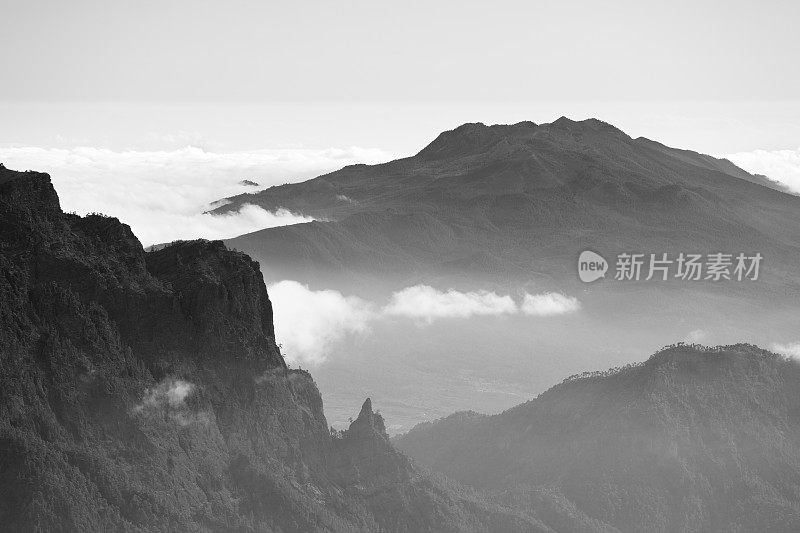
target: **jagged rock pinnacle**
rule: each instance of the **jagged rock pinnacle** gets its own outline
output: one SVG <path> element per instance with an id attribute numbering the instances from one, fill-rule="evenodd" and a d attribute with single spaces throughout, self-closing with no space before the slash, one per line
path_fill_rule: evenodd
<path id="1" fill-rule="evenodd" d="M 358 416 L 358 421 L 363 419 L 368 420 L 372 418 L 373 414 L 371 399 L 368 397 L 363 404 L 360 412 Z"/>

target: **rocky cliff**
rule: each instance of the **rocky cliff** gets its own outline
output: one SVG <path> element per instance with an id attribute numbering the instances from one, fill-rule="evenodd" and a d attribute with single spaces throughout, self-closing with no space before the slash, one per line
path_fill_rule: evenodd
<path id="1" fill-rule="evenodd" d="M 155 530 L 188 531 L 549 531 L 532 513 L 516 513 L 442 479 L 416 471 L 409 460 L 391 447 L 380 414 L 374 413 L 369 399 L 347 432 L 334 432 L 328 427 L 317 388 L 309 373 L 287 367 L 275 342 L 271 306 L 257 262 L 214 241 L 179 242 L 147 254 L 128 226 L 114 218 L 99 215 L 79 216 L 62 213 L 48 174 L 16 172 L 0 168 L 0 529 L 62 531 Z"/>

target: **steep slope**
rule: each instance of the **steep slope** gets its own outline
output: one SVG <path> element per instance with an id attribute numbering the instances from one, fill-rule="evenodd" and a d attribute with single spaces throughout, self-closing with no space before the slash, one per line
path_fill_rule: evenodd
<path id="1" fill-rule="evenodd" d="M 680 344 L 659 352 L 643 363 L 616 370 L 575 376 L 526 403 L 495 416 L 456 416 L 420 426 L 394 441 L 398 447 L 416 460 L 460 480 L 480 487 L 507 490 L 508 501 L 533 503 L 538 493 L 549 491 L 560 494 L 586 514 L 626 531 L 797 531 L 800 526 L 800 364 L 749 345 L 710 348 Z"/>
<path id="2" fill-rule="evenodd" d="M 533 512 L 514 512 L 444 480 L 418 473 L 390 444 L 381 418 L 367 400 L 357 420 L 343 434 L 329 430 L 318 389 L 308 372 L 287 368 L 274 340 L 272 308 L 257 264 L 244 254 L 227 250 L 221 242 L 181 242 L 147 254 L 128 227 L 112 217 L 68 215 L 61 211 L 48 174 L 13 172 L 0 166 L 0 526 L 6 530 L 89 531 L 551 531 Z"/>

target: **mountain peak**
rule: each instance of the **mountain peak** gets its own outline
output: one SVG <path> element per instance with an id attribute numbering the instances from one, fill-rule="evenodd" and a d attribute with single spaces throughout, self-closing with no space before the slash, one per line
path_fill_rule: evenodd
<path id="1" fill-rule="evenodd" d="M 367 398 L 364 402 L 357 418 L 350 425 L 348 432 L 351 436 L 356 435 L 360 435 L 365 438 L 372 438 L 376 435 L 382 439 L 387 441 L 388 437 L 386 430 L 385 422 L 381 414 L 373 411 L 371 399 Z"/>
<path id="2" fill-rule="evenodd" d="M 564 129 L 570 131 L 595 132 L 609 133 L 616 135 L 621 135 L 629 139 L 631 138 L 625 132 L 613 125 L 596 118 L 590 118 L 578 121 L 573 120 L 562 116 L 548 125 L 553 128 Z"/>
<path id="3" fill-rule="evenodd" d="M 545 123 L 540 126 L 531 121 L 524 121 L 513 124 L 496 124 L 489 126 L 480 122 L 462 124 L 452 130 L 444 131 L 432 142 L 417 154 L 424 159 L 444 159 L 461 156 L 478 154 L 486 151 L 502 140 L 511 138 L 528 139 L 541 127 L 552 130 L 562 130 L 574 133 L 591 133 L 610 134 L 630 139 L 628 135 L 618 128 L 608 123 L 595 118 L 576 121 L 565 116 L 562 116 L 551 123 Z"/>
<path id="4" fill-rule="evenodd" d="M 365 419 L 373 417 L 373 412 L 372 407 L 371 398 L 368 397 L 363 404 L 357 419 Z"/>
<path id="5" fill-rule="evenodd" d="M 668 346 L 652 355 L 644 362 L 644 366 L 653 369 L 668 369 L 691 376 L 695 376 L 700 368 L 706 371 L 717 371 L 723 367 L 730 371 L 734 369 L 739 370 L 745 370 L 751 366 L 772 365 L 780 365 L 784 362 L 781 356 L 752 344 L 742 343 L 730 345 L 710 347 L 697 344 L 678 343 Z"/>
<path id="6" fill-rule="evenodd" d="M 443 159 L 458 156 L 477 153 L 484 151 L 499 141 L 510 136 L 532 131 L 539 126 L 533 122 L 529 121 L 524 121 L 514 124 L 497 124 L 489 126 L 480 122 L 463 124 L 452 130 L 445 131 L 438 135 L 436 139 L 418 153 L 418 156 L 427 159 Z"/>
<path id="7" fill-rule="evenodd" d="M 560 127 L 568 126 L 576 124 L 576 122 L 571 119 L 563 115 L 551 123 L 552 126 L 562 126 Z"/>

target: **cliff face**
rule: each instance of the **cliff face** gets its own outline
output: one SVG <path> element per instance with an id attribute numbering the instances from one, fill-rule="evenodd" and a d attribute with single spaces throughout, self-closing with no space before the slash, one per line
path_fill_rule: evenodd
<path id="1" fill-rule="evenodd" d="M 303 500 L 299 487 L 311 482 L 308 472 L 325 458 L 321 451 L 330 438 L 316 387 L 307 373 L 287 369 L 274 341 L 271 306 L 257 264 L 241 253 L 229 251 L 219 242 L 183 242 L 147 255 L 128 227 L 113 218 L 95 215 L 83 218 L 62 213 L 47 174 L 19 174 L 3 169 L 0 187 L 0 281 L 2 333 L 1 419 L 3 464 L 0 485 L 4 501 L 2 523 L 23 529 L 35 524 L 48 529 L 100 530 L 115 527 L 217 528 L 225 526 L 253 527 L 265 520 L 277 527 L 298 522 L 287 504 L 280 513 L 258 508 L 246 488 L 250 478 L 259 476 L 290 502 Z"/>
<path id="2" fill-rule="evenodd" d="M 309 373 L 287 368 L 275 342 L 271 305 L 257 264 L 244 254 L 228 250 L 219 242 L 182 242 L 146 254 L 128 226 L 113 218 L 97 215 L 83 217 L 62 213 L 48 174 L 13 172 L 0 166 L 0 525 L 10 530 L 95 531 L 122 530 L 350 531 L 547 530 L 531 513 L 518 515 L 414 470 L 409 460 L 390 446 L 382 419 L 367 402 L 349 430 L 339 434 L 328 429 L 319 393 Z"/>

